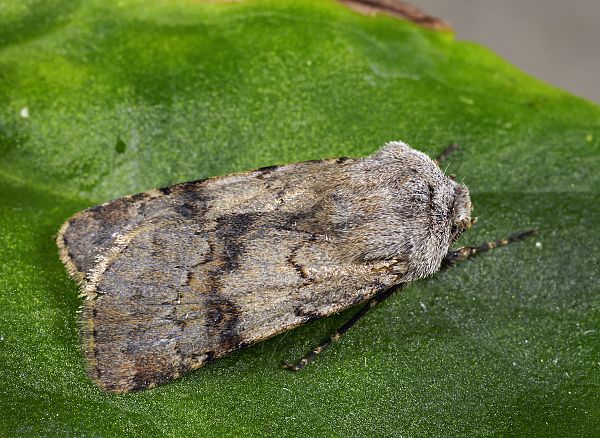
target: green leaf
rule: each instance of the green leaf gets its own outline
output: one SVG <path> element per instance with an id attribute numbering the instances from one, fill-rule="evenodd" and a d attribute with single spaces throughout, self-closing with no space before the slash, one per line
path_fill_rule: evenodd
<path id="1" fill-rule="evenodd" d="M 0 30 L 0 435 L 171 436 L 271 435 L 404 436 L 492 435 L 589 436 L 600 430 L 600 220 L 600 108 L 531 78 L 480 46 L 385 16 L 364 17 L 332 1 L 152 2 L 128 0 L 71 2 L 28 0 L 2 3 Z M 79 342 L 77 288 L 60 263 L 53 238 L 62 222 L 76 211 L 120 196 L 174 183 L 274 164 L 342 155 L 366 156 L 391 139 L 400 139 L 433 156 L 453 141 L 461 145 L 447 169 L 470 187 L 479 223 L 460 240 L 462 244 L 478 243 L 532 227 L 540 229 L 536 238 L 501 249 L 414 284 L 373 312 L 303 372 L 294 374 L 281 370 L 280 362 L 297 358 L 351 315 L 351 311 L 316 322 L 214 362 L 177 381 L 152 390 L 121 396 L 105 394 L 86 377 Z"/>

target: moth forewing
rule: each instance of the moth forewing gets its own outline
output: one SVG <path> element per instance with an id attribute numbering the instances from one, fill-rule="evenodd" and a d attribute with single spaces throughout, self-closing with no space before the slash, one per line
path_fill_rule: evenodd
<path id="1" fill-rule="evenodd" d="M 330 159 L 263 168 L 255 171 L 187 183 L 125 197 L 78 213 L 65 224 L 57 237 L 62 259 L 71 275 L 80 281 L 83 295 L 82 330 L 89 374 L 100 386 L 115 393 L 148 388 L 180 376 L 214 358 L 321 317 L 335 313 L 369 299 L 388 288 L 434 273 L 447 253 L 454 231 L 469 219 L 471 209 L 468 190 L 445 176 L 432 159 L 400 142 L 390 142 L 374 155 L 361 159 Z"/>

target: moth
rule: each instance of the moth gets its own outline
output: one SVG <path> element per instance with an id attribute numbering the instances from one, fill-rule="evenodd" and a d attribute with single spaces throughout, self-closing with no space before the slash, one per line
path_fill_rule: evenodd
<path id="1" fill-rule="evenodd" d="M 75 214 L 60 229 L 57 240 L 61 258 L 71 276 L 79 282 L 84 299 L 80 321 L 88 375 L 103 389 L 121 393 L 153 387 L 192 371 L 211 360 L 311 321 L 366 302 L 362 309 L 339 330 L 290 369 L 299 370 L 351 326 L 374 305 L 404 285 L 435 272 L 443 265 L 527 236 L 529 232 L 478 247 L 450 250 L 450 245 L 473 223 L 469 190 L 444 174 L 435 160 L 401 142 L 391 142 L 367 158 L 337 158 L 266 167 L 242 173 L 189 182 L 123 197 Z"/>

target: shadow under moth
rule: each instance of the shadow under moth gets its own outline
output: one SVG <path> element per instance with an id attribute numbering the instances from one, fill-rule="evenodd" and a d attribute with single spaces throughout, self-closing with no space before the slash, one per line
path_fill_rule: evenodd
<path id="1" fill-rule="evenodd" d="M 390 142 L 370 157 L 330 159 L 267 167 L 242 173 L 194 181 L 123 197 L 78 213 L 63 225 L 57 237 L 60 255 L 70 274 L 80 283 L 82 296 L 81 329 L 89 377 L 105 390 L 121 393 L 153 387 L 178 377 L 220 356 L 314 320 L 364 302 L 364 306 L 343 326 L 294 365 L 283 365 L 290 370 L 299 370 L 346 331 L 372 307 L 409 282 L 430 275 L 451 262 L 531 235 L 533 230 L 479 246 L 450 250 L 450 246 L 472 223 L 469 189 L 443 174 L 437 161 L 401 142 Z"/>

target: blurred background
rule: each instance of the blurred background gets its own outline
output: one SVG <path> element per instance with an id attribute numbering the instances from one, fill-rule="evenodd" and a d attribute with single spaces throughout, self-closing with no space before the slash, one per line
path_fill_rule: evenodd
<path id="1" fill-rule="evenodd" d="M 569 2 L 554 0 L 410 0 L 408 2 L 422 9 L 431 15 L 445 19 L 451 23 L 458 38 L 474 41 L 486 46 L 530 74 L 578 95 L 600 103 L 600 0 L 576 0 Z"/>

